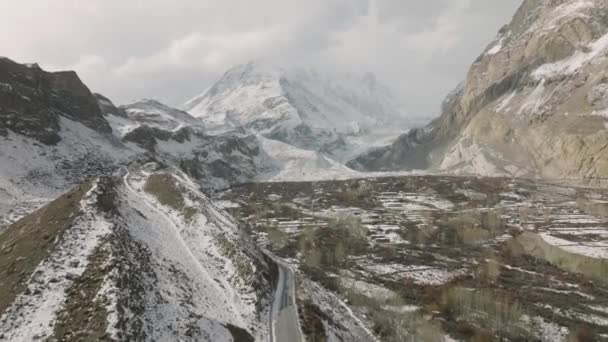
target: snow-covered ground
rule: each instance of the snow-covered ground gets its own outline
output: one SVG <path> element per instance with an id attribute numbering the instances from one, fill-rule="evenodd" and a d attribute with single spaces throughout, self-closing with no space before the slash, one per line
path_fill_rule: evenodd
<path id="1" fill-rule="evenodd" d="M 125 176 L 126 199 L 125 216 L 133 238 L 147 247 L 151 253 L 151 262 L 163 266 L 153 269 L 155 277 L 149 279 L 163 295 L 164 300 L 144 303 L 146 313 L 142 318 L 151 337 L 162 340 L 176 338 L 182 334 L 182 329 L 188 329 L 187 324 L 197 326 L 203 334 L 199 339 L 212 341 L 228 339 L 227 323 L 247 329 L 258 339 L 264 339 L 267 333 L 265 314 L 259 311 L 255 304 L 264 303 L 264 298 L 259 298 L 251 281 L 258 272 L 261 256 L 252 245 L 247 246 L 241 239 L 235 222 L 208 200 L 198 190 L 198 186 L 185 178 L 170 176 L 181 191 L 188 209 L 196 212 L 191 218 L 184 217 L 185 209 L 180 211 L 162 204 L 151 194 L 143 190 L 148 175 L 140 173 Z M 184 287 L 179 278 L 188 280 L 189 285 Z M 193 322 L 190 318 L 193 314 L 201 318 Z M 169 324 L 174 330 L 165 329 Z M 251 274 L 241 274 L 243 270 Z M 179 303 L 187 300 L 186 305 Z"/>
<path id="2" fill-rule="evenodd" d="M 439 285 L 444 284 L 453 279 L 459 276 L 467 273 L 467 269 L 455 270 L 449 270 L 421 265 L 382 264 L 371 264 L 364 266 L 364 269 L 370 273 L 382 276 L 388 276 L 389 279 L 407 279 L 412 281 L 413 283 L 421 285 Z"/>
<path id="3" fill-rule="evenodd" d="M 114 164 L 126 160 L 135 154 L 138 149 L 127 147 L 111 136 L 104 136 L 81 124 L 59 116 L 61 141 L 57 145 L 51 146 L 44 145 L 32 139 L 11 132 L 5 137 L 0 136 L 0 220 L 9 223 L 26 213 L 18 208 L 35 208 L 47 201 L 55 198 L 88 176 L 95 176 L 112 168 Z"/>
<path id="4" fill-rule="evenodd" d="M 255 181 L 260 182 L 294 182 L 307 181 L 340 180 L 362 178 L 387 177 L 403 175 L 409 175 L 419 173 L 415 171 L 387 172 L 361 172 L 353 170 L 331 157 L 313 150 L 302 149 L 286 143 L 271 139 L 258 135 L 258 139 L 269 163 L 275 166 L 271 172 L 263 173 L 256 177 Z"/>

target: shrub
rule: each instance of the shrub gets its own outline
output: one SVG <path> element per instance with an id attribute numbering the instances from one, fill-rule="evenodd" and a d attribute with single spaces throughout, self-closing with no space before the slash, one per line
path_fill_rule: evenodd
<path id="1" fill-rule="evenodd" d="M 524 313 L 519 302 L 512 300 L 506 295 L 490 290 L 483 289 L 477 290 L 459 287 L 454 287 L 445 291 L 442 297 L 443 310 L 449 314 L 455 314 L 468 321 L 477 323 L 495 332 L 502 332 L 508 335 L 517 334 L 520 329 L 519 322 Z"/>

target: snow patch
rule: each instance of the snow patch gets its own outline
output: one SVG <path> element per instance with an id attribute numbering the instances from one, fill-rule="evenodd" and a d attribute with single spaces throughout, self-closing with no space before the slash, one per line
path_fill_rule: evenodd
<path id="1" fill-rule="evenodd" d="M 602 259 L 608 259 L 608 244 L 606 241 L 600 242 L 574 242 L 559 238 L 553 236 L 547 233 L 541 233 L 540 235 L 544 241 L 551 245 L 559 247 L 564 250 L 573 253 L 593 258 Z"/>
<path id="2" fill-rule="evenodd" d="M 486 52 L 486 55 L 494 55 L 498 53 L 502 50 L 505 37 L 501 37 L 498 41 L 496 41 L 492 47 Z"/>
<path id="3" fill-rule="evenodd" d="M 352 170 L 343 165 L 324 156 L 314 151 L 301 149 L 285 143 L 270 139 L 258 136 L 260 142 L 263 150 L 278 164 L 280 171 L 269 175 L 261 175 L 258 180 L 277 182 L 282 181 L 310 181 L 326 179 L 341 179 L 352 178 L 361 173 Z"/>
<path id="4" fill-rule="evenodd" d="M 495 110 L 497 112 L 509 111 L 510 107 L 509 106 L 512 101 L 517 94 L 517 91 L 514 91 L 509 94 L 503 97 L 496 107 Z"/>
<path id="5" fill-rule="evenodd" d="M 607 33 L 589 46 L 588 52 L 579 50 L 569 57 L 563 60 L 553 63 L 545 64 L 536 69 L 532 74 L 533 77 L 539 80 L 564 75 L 570 75 L 590 63 L 597 62 L 598 57 L 604 57 L 608 49 L 608 34 Z"/>

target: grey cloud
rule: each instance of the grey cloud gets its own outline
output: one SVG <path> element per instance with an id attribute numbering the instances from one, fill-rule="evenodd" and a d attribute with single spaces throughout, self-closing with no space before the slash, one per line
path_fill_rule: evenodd
<path id="1" fill-rule="evenodd" d="M 5 56 L 24 62 L 36 61 L 52 69 L 75 68 L 92 89 L 103 93 L 119 103 L 129 102 L 143 97 L 156 98 L 175 105 L 202 91 L 232 65 L 255 59 L 267 59 L 280 64 L 293 63 L 311 63 L 356 72 L 374 71 L 380 80 L 390 85 L 411 114 L 434 116 L 443 96 L 463 78 L 469 65 L 492 39 L 498 29 L 509 20 L 521 0 L 429 0 L 423 1 L 401 0 L 229 0 L 223 1 L 175 0 L 91 0 L 87 1 L 59 0 L 52 1 L 23 0 L 0 2 L 0 12 L 13 14 L 0 24 L 3 34 L 0 38 Z"/>

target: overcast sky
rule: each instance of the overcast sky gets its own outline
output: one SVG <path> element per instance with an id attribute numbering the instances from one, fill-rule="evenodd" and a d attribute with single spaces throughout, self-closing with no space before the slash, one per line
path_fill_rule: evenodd
<path id="1" fill-rule="evenodd" d="M 463 79 L 469 66 L 494 37 L 498 29 L 509 21 L 521 0 L 224 0 L 220 1 L 200 0 L 9 0 L 0 2 L 0 33 L 1 54 L 20 62 L 36 62 L 48 69 L 75 69 L 93 91 L 100 92 L 120 104 L 143 98 L 155 98 L 172 105 L 179 105 L 211 85 L 227 68 L 252 60 L 268 60 L 277 64 L 296 63 L 313 64 L 322 63 L 344 71 L 363 73 L 369 71 L 376 73 L 379 80 L 391 87 L 410 112 L 418 115 L 435 116 L 443 96 Z"/>

